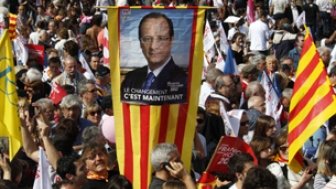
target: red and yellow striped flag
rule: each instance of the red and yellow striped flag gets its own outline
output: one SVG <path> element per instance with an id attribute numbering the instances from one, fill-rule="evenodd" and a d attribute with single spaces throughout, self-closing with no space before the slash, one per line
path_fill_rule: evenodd
<path id="1" fill-rule="evenodd" d="M 9 14 L 9 28 L 8 30 L 10 39 L 12 40 L 16 38 L 16 31 L 17 19 L 17 15 L 10 13 Z"/>
<path id="2" fill-rule="evenodd" d="M 191 163 L 191 155 L 194 133 L 195 135 L 196 116 L 203 61 L 203 45 L 202 41 L 205 9 L 201 8 L 175 8 L 163 9 L 136 7 L 113 7 L 108 9 L 109 25 L 109 41 L 110 63 L 113 104 L 114 108 L 117 152 L 118 161 L 121 174 L 125 175 L 133 184 L 133 188 L 139 188 L 143 189 L 148 188 L 151 180 L 151 174 L 152 170 L 150 160 L 150 155 L 153 148 L 156 144 L 164 142 L 172 143 L 176 144 L 181 154 L 181 158 L 187 168 L 189 168 Z M 125 19 L 130 19 L 130 15 L 141 10 L 149 12 L 168 11 L 177 20 L 183 20 L 183 18 L 179 18 L 178 15 L 184 15 L 178 12 L 185 11 L 191 12 L 192 21 L 190 30 L 184 29 L 184 25 L 178 24 L 182 29 L 174 34 L 174 38 L 183 33 L 189 33 L 191 37 L 190 40 L 190 51 L 188 57 L 183 57 L 185 60 L 189 58 L 187 97 L 187 103 L 183 104 L 166 104 L 158 106 L 150 105 L 141 105 L 129 104 L 121 102 L 121 93 L 120 89 L 122 80 L 120 76 L 121 72 L 120 65 L 122 52 L 120 46 L 123 42 L 120 42 L 121 36 L 126 34 L 120 32 L 120 23 Z M 134 34 L 137 38 L 137 23 L 134 29 L 126 30 L 130 35 Z M 138 40 L 130 44 L 130 46 L 139 44 Z M 174 45 L 182 43 L 175 39 Z M 133 53 L 141 52 L 141 48 L 139 50 Z M 142 61 L 136 60 L 138 64 Z M 127 29 L 132 27 L 127 25 Z M 126 50 L 131 51 L 131 49 Z"/>
<path id="3" fill-rule="evenodd" d="M 296 80 L 294 85 L 293 94 L 290 105 L 288 136 L 289 148 L 289 165 L 293 171 L 297 172 L 303 169 L 303 158 L 300 152 L 303 145 L 308 138 L 318 129 L 332 116 L 336 113 L 336 102 L 326 70 L 318 52 L 308 29 L 306 29 L 306 32 L 304 44 L 301 54 L 301 56 L 296 74 Z"/>

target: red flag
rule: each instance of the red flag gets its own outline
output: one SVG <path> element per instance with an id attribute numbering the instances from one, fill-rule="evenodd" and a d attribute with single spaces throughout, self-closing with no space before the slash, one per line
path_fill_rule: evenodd
<path id="1" fill-rule="evenodd" d="M 255 12 L 254 1 L 252 0 L 248 0 L 247 11 L 247 19 L 249 23 L 251 23 L 255 21 Z"/>
<path id="2" fill-rule="evenodd" d="M 52 90 L 49 97 L 53 102 L 56 106 L 57 105 L 62 101 L 63 97 L 67 95 L 67 93 L 65 89 L 60 85 L 59 84 L 54 82 L 52 88 Z"/>

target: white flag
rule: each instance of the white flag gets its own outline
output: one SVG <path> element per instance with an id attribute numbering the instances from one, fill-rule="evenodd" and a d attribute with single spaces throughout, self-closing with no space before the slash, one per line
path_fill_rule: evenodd
<path id="1" fill-rule="evenodd" d="M 224 52 L 226 54 L 227 54 L 229 46 L 229 45 L 226 34 L 224 30 L 221 22 L 218 22 L 218 30 L 220 38 L 220 50 Z"/>
<path id="2" fill-rule="evenodd" d="M 225 62 L 225 61 L 220 51 L 217 49 L 218 55 L 216 65 L 215 67 L 223 72 L 224 72 Z"/>
<path id="3" fill-rule="evenodd" d="M 14 54 L 16 58 L 16 63 L 19 65 L 26 65 L 26 64 L 28 60 L 28 50 L 26 46 L 24 44 L 21 38 L 22 37 L 18 37 L 13 40 L 13 44 Z"/>
<path id="4" fill-rule="evenodd" d="M 280 99 L 276 92 L 273 84 L 271 80 L 264 70 L 260 82 L 261 84 L 265 90 L 266 94 L 265 95 L 265 100 L 266 112 L 265 114 L 270 116 L 274 118 L 277 124 L 277 130 L 278 132 L 281 126 L 280 123 L 280 117 L 282 110 L 282 106 L 279 107 Z"/>
<path id="5" fill-rule="evenodd" d="M 299 16 L 295 22 L 296 26 L 299 28 L 306 23 L 305 18 L 305 11 L 303 11 Z"/>
<path id="6" fill-rule="evenodd" d="M 95 80 L 96 78 L 91 69 L 85 58 L 81 52 L 79 56 L 79 61 L 81 62 L 82 68 L 83 68 L 87 71 L 84 74 L 85 78 L 87 79 L 91 79 Z"/>
<path id="7" fill-rule="evenodd" d="M 40 147 L 39 150 L 39 162 L 35 177 L 33 188 L 34 189 L 52 189 L 52 184 L 50 176 L 48 171 L 50 166 L 50 165 L 46 158 L 44 150 Z"/>
<path id="8" fill-rule="evenodd" d="M 209 23 L 207 19 L 206 22 L 204 33 L 203 43 L 204 47 L 203 48 L 204 52 L 208 52 L 212 47 L 213 49 L 213 47 L 215 43 L 215 39 L 213 34 Z"/>

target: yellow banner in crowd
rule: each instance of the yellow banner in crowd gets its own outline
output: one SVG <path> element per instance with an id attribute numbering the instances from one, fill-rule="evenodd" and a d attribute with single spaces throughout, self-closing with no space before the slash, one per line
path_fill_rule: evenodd
<path id="1" fill-rule="evenodd" d="M 5 30 L 2 35 L 0 43 L 0 103 L 1 101 L 0 110 L 0 136 L 2 140 L 9 140 L 9 152 L 10 160 L 12 160 L 14 156 L 21 147 L 21 143 L 20 122 L 18 114 L 18 98 L 16 89 L 16 85 L 13 60 L 12 47 L 9 36 L 8 30 Z"/>

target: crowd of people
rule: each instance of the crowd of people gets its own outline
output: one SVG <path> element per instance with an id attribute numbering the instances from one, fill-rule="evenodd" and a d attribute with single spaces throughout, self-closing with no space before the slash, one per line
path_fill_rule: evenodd
<path id="1" fill-rule="evenodd" d="M 113 121 L 113 107 L 112 102 L 109 64 L 103 62 L 103 41 L 104 29 L 107 25 L 107 11 L 104 6 L 116 5 L 209 6 L 216 6 L 216 9 L 208 9 L 206 18 L 209 22 L 217 44 L 214 48 L 221 47 L 219 29 L 223 26 L 239 72 L 238 76 L 226 74 L 215 66 L 219 55 L 225 57 L 226 52 L 205 53 L 207 64 L 205 77 L 201 84 L 193 149 L 191 172 L 187 171 L 180 159 L 180 153 L 175 145 L 166 143 L 159 144 L 153 149 L 151 159 L 153 173 L 149 188 L 180 189 L 193 189 L 201 175 L 205 170 L 222 136 L 235 134 L 251 146 L 259 165 L 255 165 L 253 157 L 245 152 L 234 154 L 228 162 L 229 171 L 225 173 L 211 173 L 217 177 L 216 188 L 242 189 L 261 188 L 297 189 L 302 188 L 329 189 L 336 188 L 336 121 L 334 116 L 321 126 L 305 143 L 302 149 L 307 167 L 297 174 L 288 167 L 288 134 L 289 107 L 301 52 L 306 31 L 297 21 L 304 10 L 306 24 L 310 30 L 334 90 L 336 83 L 336 2 L 331 0 L 253 0 L 255 11 L 255 21 L 248 21 L 247 14 L 248 1 L 244 0 L 153 0 L 126 0 L 122 1 L 104 0 L 0 0 L 0 19 L 6 21 L 10 13 L 17 15 L 16 28 L 16 37 L 25 45 L 30 44 L 43 46 L 45 59 L 41 65 L 35 57 L 28 57 L 27 62 L 19 62 L 20 57 L 14 57 L 16 63 L 15 70 L 19 100 L 19 115 L 21 123 L 22 148 L 11 162 L 8 161 L 8 141 L 5 137 L 0 139 L 0 189 L 32 188 L 40 156 L 39 151 L 42 146 L 50 165 L 48 171 L 54 189 L 82 188 L 86 189 L 93 188 L 127 189 L 132 188 L 132 183 L 119 173 L 116 152 L 115 141 L 109 130 Z M 264 72 L 269 77 L 280 99 L 279 110 L 277 116 L 270 116 L 265 106 L 265 89 L 260 81 Z M 223 108 L 227 113 L 229 118 L 238 130 L 233 131 L 225 125 L 222 115 Z M 61 98 L 51 97 L 52 89 L 56 87 L 63 91 Z M 227 17 L 238 18 L 233 22 L 226 22 Z M 167 43 L 168 39 L 155 37 L 155 41 L 160 40 Z M 149 39 L 141 37 L 142 43 L 150 43 Z M 148 25 L 144 30 L 148 33 L 153 32 Z M 151 53 L 144 51 L 146 58 L 150 59 Z"/>

